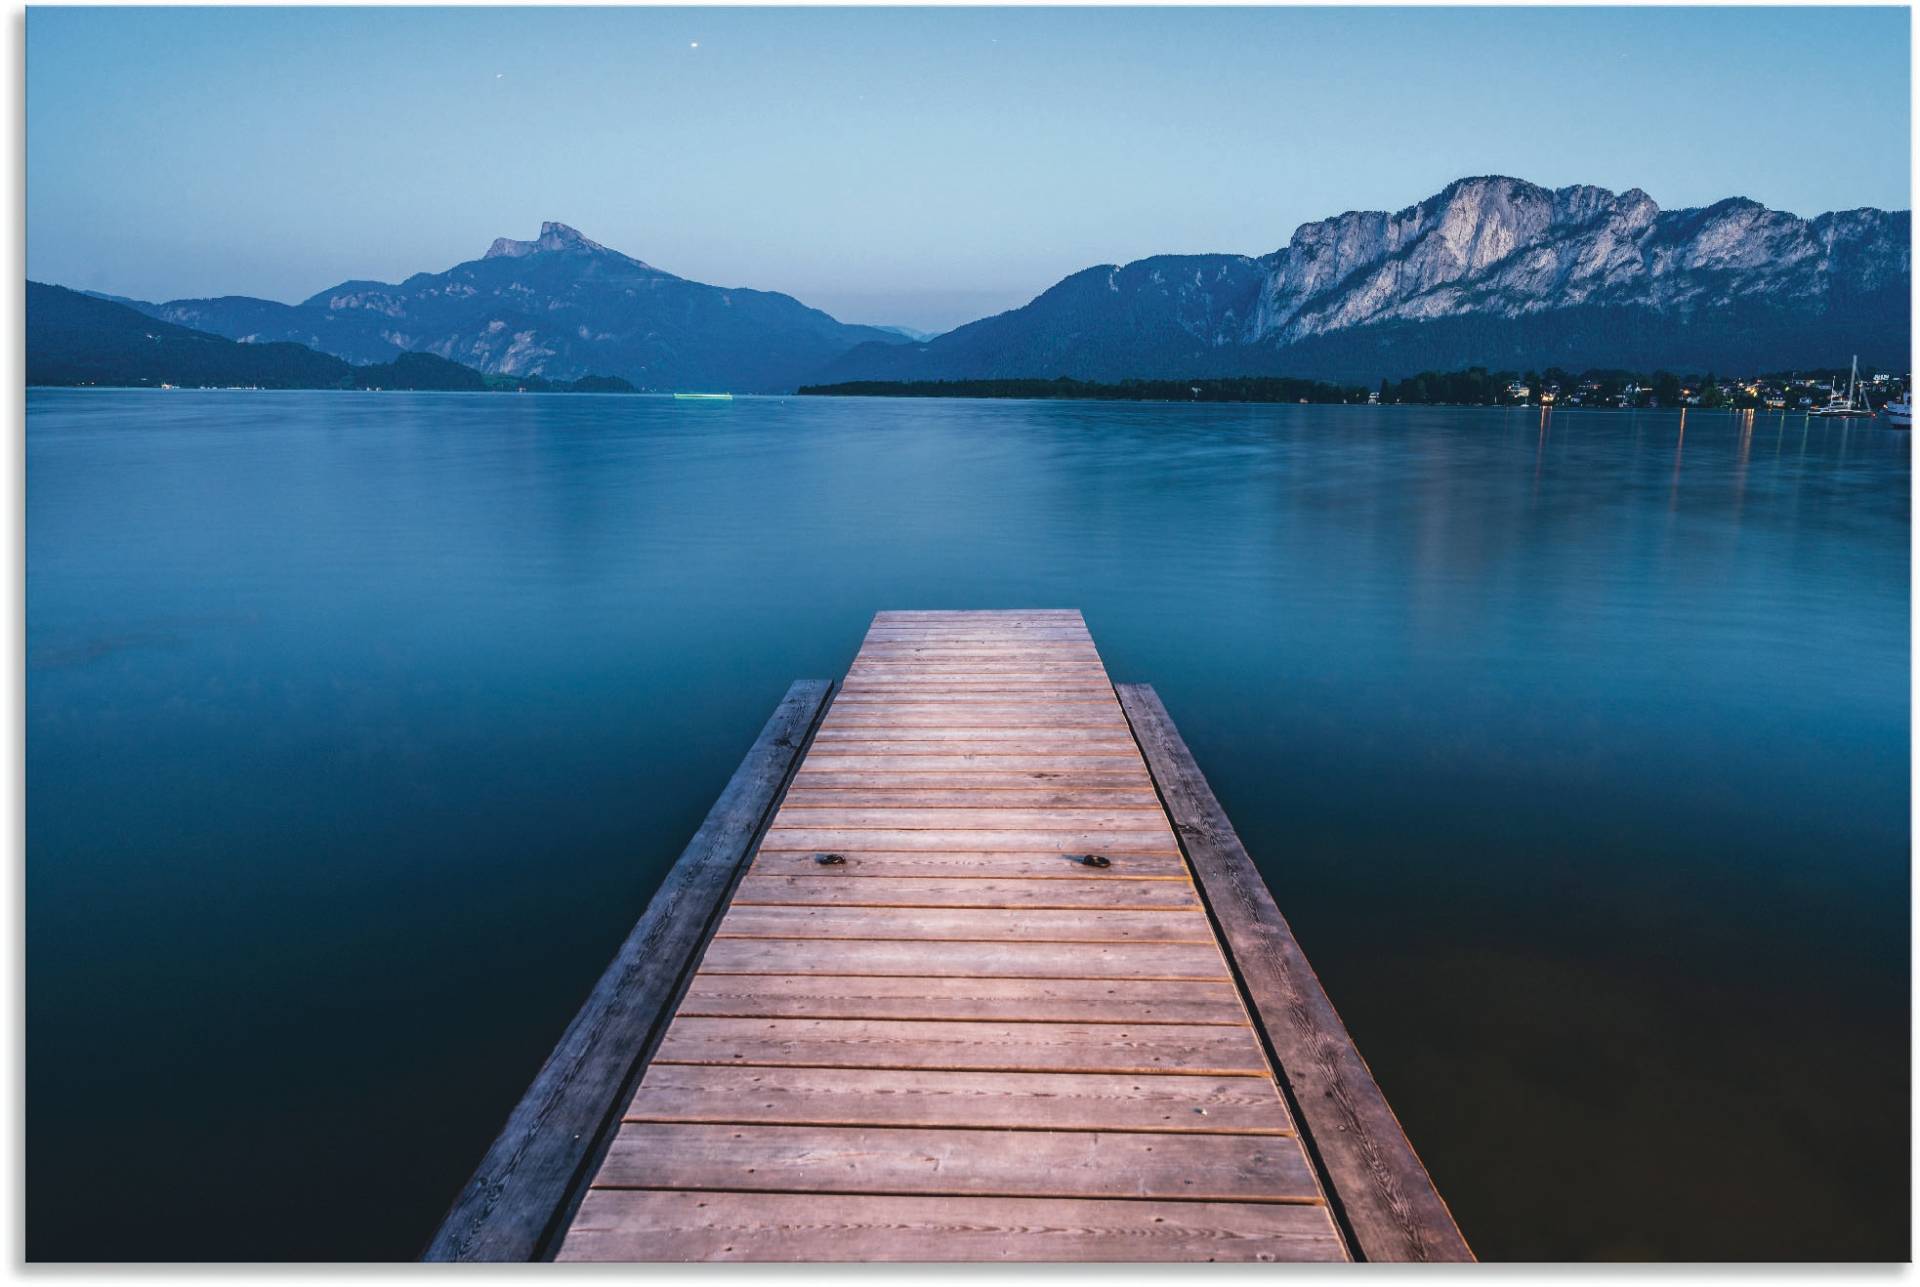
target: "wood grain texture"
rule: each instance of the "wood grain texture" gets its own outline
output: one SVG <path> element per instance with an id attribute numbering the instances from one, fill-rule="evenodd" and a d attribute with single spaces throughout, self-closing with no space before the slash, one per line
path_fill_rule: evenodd
<path id="1" fill-rule="evenodd" d="M 1033 700 L 1037 698 L 1059 701 L 1078 699 L 1103 701 L 1112 698 L 1112 688 L 1103 675 L 1090 674 L 1081 680 L 1057 677 L 1025 679 L 1018 676 L 959 678 L 940 680 L 874 676 L 849 678 L 846 691 L 851 698 L 904 697 L 921 701 L 982 701 L 996 703 Z"/>
<path id="2" fill-rule="evenodd" d="M 896 730 L 890 735 L 899 738 L 928 738 L 951 728 L 978 728 L 982 730 L 1074 730 L 1079 734 L 1091 732 L 1125 736 L 1128 724 L 1117 715 L 1109 719 L 1104 708 L 1085 703 L 1078 709 L 1026 707 L 1020 711 L 977 707 L 934 707 L 929 704 L 914 710 L 897 707 L 846 709 L 833 718 L 832 732 L 852 736 L 851 730 Z"/>
<path id="3" fill-rule="evenodd" d="M 1264 882 L 1154 690 L 1148 685 L 1120 685 L 1117 690 L 1244 986 L 1254 1015 L 1278 1058 L 1325 1171 L 1335 1200 L 1365 1259 L 1393 1261 L 1455 1261 L 1472 1259 L 1468 1245 L 1331 1003 Z"/>
<path id="4" fill-rule="evenodd" d="M 899 803 L 837 807 L 813 801 L 782 810 L 782 830 L 792 829 L 795 824 L 809 828 L 876 830 L 997 830 L 1145 832 L 1171 840 L 1167 819 L 1158 807 L 1114 806 L 1094 801 L 1073 811 L 1008 805 L 973 807 L 920 807 Z"/>
<path id="5" fill-rule="evenodd" d="M 1146 787 L 1014 789 L 986 787 L 925 787 L 895 781 L 850 787 L 795 786 L 789 790 L 785 803 L 787 809 L 942 808 L 955 809 L 1038 809 L 1053 813 L 1084 810 L 1149 810 L 1164 821 L 1156 796 Z"/>
<path id="6" fill-rule="evenodd" d="M 629 1121 L 966 1128 L 1102 1130 L 1191 1134 L 1289 1134 L 1293 1127 L 1274 1085 L 1264 1078 L 1190 1075 L 998 1072 L 792 1067 L 678 1065 L 652 1064 L 624 1116 Z"/>
<path id="7" fill-rule="evenodd" d="M 793 684 L 526 1092 L 423 1253 L 427 1260 L 530 1260 L 548 1254 L 581 1190 L 587 1168 L 625 1102 L 646 1053 L 666 1025 L 676 993 L 720 911 L 727 889 L 746 860 L 830 694 L 828 681 L 800 681 Z"/>
<path id="8" fill-rule="evenodd" d="M 1238 993 L 1229 982 L 1122 979 L 1068 979 L 823 975 L 730 975 L 699 973 L 691 980 L 678 1012 L 679 1016 L 1022 1021 L 1039 1022 L 1220 1024 L 1247 1027 L 1248 1019 Z"/>
<path id="9" fill-rule="evenodd" d="M 1180 943 L 1212 945 L 1211 925 L 1201 910 L 1147 910 L 987 908 L 901 908 L 886 906 L 732 905 L 717 929 L 718 939 L 883 940 L 925 942 L 1023 943 Z M 818 951 L 837 951 L 836 943 L 823 942 Z"/>
<path id="10" fill-rule="evenodd" d="M 1111 716 L 1123 719 L 1110 689 L 1090 688 L 1065 692 L 1049 689 L 1014 695 L 990 692 L 950 694 L 924 690 L 905 690 L 886 693 L 856 692 L 844 703 L 836 703 L 836 713 L 841 716 L 913 715 L 943 712 L 954 715 L 979 715 L 996 712 L 1012 717 L 1041 713 L 1101 719 Z"/>
<path id="11" fill-rule="evenodd" d="M 1222 1025 L 953 1022 L 856 1019 L 770 1018 L 704 1018 L 676 1017 L 654 1056 L 653 1063 L 997 1071 L 1010 1072 L 1187 1073 L 1265 1078 L 1267 1068 L 1251 1029 Z"/>
<path id="12" fill-rule="evenodd" d="M 781 817 L 766 836 L 769 846 L 818 852 L 847 852 L 864 848 L 888 851 L 945 850 L 982 852 L 1000 850 L 1028 851 L 1049 849 L 1064 853 L 1095 853 L 1107 856 L 1134 854 L 1179 854 L 1171 833 L 1072 827 L 1070 820 L 1045 828 L 1001 829 L 975 825 L 965 828 L 926 829 L 914 828 L 838 828 L 809 825 L 804 812 Z"/>
<path id="13" fill-rule="evenodd" d="M 882 769 L 848 771 L 831 768 L 824 761 L 804 766 L 794 779 L 794 789 L 810 793 L 821 790 L 875 790 L 896 791 L 947 790 L 964 791 L 993 790 L 1056 791 L 1080 794 L 1110 790 L 1133 794 L 1152 791 L 1151 780 L 1144 768 L 1103 771 L 1069 771 L 1046 768 L 1006 771 L 970 769 L 928 771 L 922 766 L 897 763 Z"/>
<path id="14" fill-rule="evenodd" d="M 952 755 L 956 749 L 964 756 L 972 746 L 1019 745 L 1021 755 L 1101 755 L 1128 755 L 1134 748 L 1125 728 L 1034 728 L 1030 726 L 1006 726 L 999 728 L 929 728 L 920 725 L 913 728 L 876 724 L 836 724 L 831 728 L 822 728 L 817 738 L 824 753 L 836 753 L 842 743 L 881 743 L 881 755 L 912 755 L 921 742 L 935 743 L 934 755 Z M 905 743 L 896 751 L 882 743 Z"/>
<path id="15" fill-rule="evenodd" d="M 972 876 L 1035 879 L 1086 879 L 1090 869 L 1080 860 L 1082 855 L 1066 849 L 982 852 L 953 849 L 905 851 L 849 846 L 837 850 L 844 862 L 833 870 L 849 876 L 936 877 Z M 1098 873 L 1103 880 L 1154 879 L 1188 881 L 1186 865 L 1177 852 L 1145 854 L 1107 853 L 1111 865 Z M 820 873 L 817 849 L 782 850 L 762 847 L 751 868 L 755 874 L 799 875 Z"/>
<path id="16" fill-rule="evenodd" d="M 1186 881 L 1121 881 L 1100 877 L 1043 881 L 960 876 L 897 878 L 813 873 L 790 876 L 751 874 L 737 888 L 731 906 L 800 906 L 925 908 L 1082 909 L 1109 911 L 1180 910 L 1199 912 L 1202 906 L 1193 888 Z M 822 870 L 845 871 L 846 866 Z"/>
<path id="17" fill-rule="evenodd" d="M 980 771 L 994 773 L 1049 773 L 1070 778 L 1085 774 L 1114 775 L 1129 779 L 1140 765 L 1137 752 L 1126 754 L 1106 751 L 1050 755 L 1016 752 L 974 752 L 947 748 L 939 752 L 910 755 L 909 749 L 898 745 L 876 749 L 850 750 L 844 745 L 808 758 L 814 770 L 834 772 L 945 773 Z"/>
<path id="18" fill-rule="evenodd" d="M 743 1191 L 804 1191 L 822 1194 L 906 1194 L 1019 1197 L 1080 1197 L 1316 1203 L 1321 1197 L 1300 1145 L 1294 1137 L 1179 1135 L 1163 1133 L 1069 1132 L 662 1123 L 622 1123 L 595 1183 L 595 1188 L 728 1189 Z"/>
<path id="19" fill-rule="evenodd" d="M 714 938 L 700 966 L 702 972 L 718 974 L 820 974 L 992 978 L 1053 978 L 1230 979 L 1223 957 L 1215 944 L 954 942 L 928 941 L 844 940 L 828 943 L 795 939 Z"/>
<path id="20" fill-rule="evenodd" d="M 1324 1207 L 1269 1204 L 883 1196 L 827 1203 L 812 1194 L 597 1190 L 584 1205 L 559 1258 L 572 1261 L 921 1262 L 984 1261 L 1065 1262 L 1307 1262 L 1343 1260 L 1345 1251 Z"/>

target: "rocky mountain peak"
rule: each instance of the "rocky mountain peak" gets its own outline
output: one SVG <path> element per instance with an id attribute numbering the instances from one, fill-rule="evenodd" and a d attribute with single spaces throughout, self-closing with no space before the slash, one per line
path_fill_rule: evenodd
<path id="1" fill-rule="evenodd" d="M 521 258 L 540 253 L 566 252 L 613 253 L 606 247 L 588 238 L 569 225 L 555 221 L 547 221 L 542 223 L 539 238 L 529 241 L 518 240 L 502 237 L 496 239 L 483 258 Z"/>

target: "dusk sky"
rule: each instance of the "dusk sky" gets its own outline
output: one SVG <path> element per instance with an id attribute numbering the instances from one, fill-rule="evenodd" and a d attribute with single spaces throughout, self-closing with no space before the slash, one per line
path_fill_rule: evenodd
<path id="1" fill-rule="evenodd" d="M 1018 304 L 1076 269 L 1164 252 L 1272 252 L 1303 222 L 1355 209 L 1406 207 L 1465 174 L 1506 173 L 1541 183 L 1641 187 L 1666 209 L 1742 195 L 1807 216 L 1834 208 L 1909 206 L 1909 17 L 1906 9 L 623 10 L 619 9 L 37 9 L 27 17 L 27 272 L 33 279 L 153 299 L 240 293 L 296 301 L 348 277 L 393 280 L 478 257 L 496 236 L 532 237 L 549 218 L 672 273 L 717 284 L 783 290 L 848 320 L 941 329 Z"/>

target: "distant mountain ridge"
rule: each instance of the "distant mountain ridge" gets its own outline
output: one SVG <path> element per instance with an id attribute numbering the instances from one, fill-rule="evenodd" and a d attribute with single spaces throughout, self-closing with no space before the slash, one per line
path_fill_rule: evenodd
<path id="1" fill-rule="evenodd" d="M 396 352 L 388 362 L 356 365 L 292 342 L 242 343 L 158 319 L 111 298 L 28 280 L 25 295 L 25 383 L 30 386 L 187 387 L 242 387 L 280 389 L 373 389 L 477 392 L 499 387 L 558 392 L 632 392 L 632 386 L 615 378 L 589 377 L 563 384 L 540 379 L 488 377 L 473 369 L 428 353 Z"/>
<path id="2" fill-rule="evenodd" d="M 571 380 L 594 372 L 621 376 L 642 388 L 775 392 L 789 390 L 859 343 L 904 342 L 904 337 L 883 328 L 845 324 L 782 293 L 714 287 L 675 276 L 591 240 L 565 224 L 548 221 L 534 240 L 496 239 L 483 256 L 439 273 L 417 273 L 396 284 L 350 279 L 294 305 L 240 296 L 131 304 L 162 320 L 238 340 L 296 342 L 354 363 L 385 361 L 402 351 L 427 352 L 489 373 Z"/>
<path id="3" fill-rule="evenodd" d="M 1471 365 L 1739 369 L 1835 364 L 1856 351 L 1869 363 L 1906 366 L 1910 341 L 1910 213 L 1861 209 L 1803 219 L 1738 197 L 1704 208 L 1662 212 L 1646 193 L 1577 186 L 1551 190 L 1510 177 L 1462 178 L 1427 200 L 1397 212 L 1353 212 L 1301 226 L 1286 247 L 1260 258 L 1230 255 L 1163 256 L 1076 272 L 1021 308 L 963 326 L 925 343 L 861 346 L 830 364 L 822 381 L 1073 377 L 1086 380 L 1276 374 L 1362 380 Z"/>

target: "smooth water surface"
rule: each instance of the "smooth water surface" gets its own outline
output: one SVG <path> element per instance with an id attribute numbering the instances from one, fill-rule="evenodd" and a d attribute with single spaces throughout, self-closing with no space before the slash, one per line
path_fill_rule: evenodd
<path id="1" fill-rule="evenodd" d="M 27 398 L 28 1253 L 37 1258 L 374 1258 L 414 1256 L 791 679 L 840 676 L 879 608 L 1081 607 L 1115 678 L 1156 684 L 1474 1246 L 1483 1257 L 1906 1258 L 1908 1252 L 1908 436 L 1803 417 L 1452 410 L 790 399 L 700 405 L 634 397 L 36 391 Z"/>

